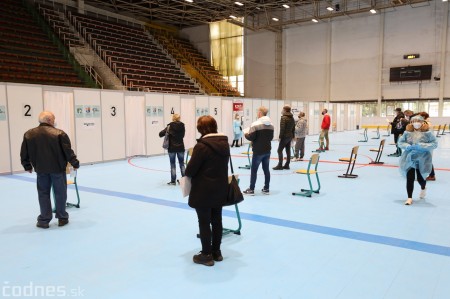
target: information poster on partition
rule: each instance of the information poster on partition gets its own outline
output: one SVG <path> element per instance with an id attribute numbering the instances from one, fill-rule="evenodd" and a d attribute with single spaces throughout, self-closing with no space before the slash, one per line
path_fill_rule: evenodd
<path id="1" fill-rule="evenodd" d="M 6 106 L 4 106 L 0 105 L 0 121 L 6 121 Z"/>

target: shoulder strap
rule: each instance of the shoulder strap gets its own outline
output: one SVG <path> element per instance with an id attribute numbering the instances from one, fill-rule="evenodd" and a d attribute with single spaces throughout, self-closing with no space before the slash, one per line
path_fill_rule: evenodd
<path id="1" fill-rule="evenodd" d="M 231 157 L 231 153 L 229 156 L 229 159 L 231 170 L 232 175 L 234 175 L 234 171 Z M 211 145 L 210 145 L 207 143 L 201 141 L 201 139 L 199 139 L 198 142 L 203 144 L 207 146 L 212 149 Z"/>
<path id="2" fill-rule="evenodd" d="M 232 161 L 231 156 L 230 154 L 229 159 L 231 170 L 232 175 L 234 175 L 234 171 Z"/>

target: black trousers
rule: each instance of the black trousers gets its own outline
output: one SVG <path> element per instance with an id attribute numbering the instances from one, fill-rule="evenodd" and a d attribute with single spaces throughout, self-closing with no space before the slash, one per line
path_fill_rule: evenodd
<path id="1" fill-rule="evenodd" d="M 396 152 L 397 154 L 401 154 L 402 151 L 401 150 L 398 146 L 397 144 L 398 140 L 401 135 L 400 133 L 394 133 L 394 141 L 396 145 L 396 149 L 397 147 Z"/>
<path id="2" fill-rule="evenodd" d="M 412 198 L 412 196 L 414 188 L 415 174 L 417 174 L 417 180 L 420 185 L 422 190 L 425 189 L 426 185 L 426 181 L 425 180 L 422 176 L 419 170 L 419 169 L 412 168 L 408 170 L 407 175 L 407 182 L 406 186 L 407 190 L 408 198 Z"/>
<path id="3" fill-rule="evenodd" d="M 222 207 L 218 208 L 196 208 L 198 218 L 199 226 L 200 238 L 202 246 L 202 254 L 210 254 L 214 251 L 220 250 L 220 245 L 221 245 L 223 225 L 222 224 Z"/>
<path id="4" fill-rule="evenodd" d="M 285 165 L 289 167 L 291 155 L 291 144 L 292 138 L 283 138 L 281 139 L 280 139 L 278 148 L 277 153 L 278 151 L 278 156 L 279 160 L 278 165 L 281 166 L 283 165 L 283 150 L 286 150 L 287 159 Z"/>

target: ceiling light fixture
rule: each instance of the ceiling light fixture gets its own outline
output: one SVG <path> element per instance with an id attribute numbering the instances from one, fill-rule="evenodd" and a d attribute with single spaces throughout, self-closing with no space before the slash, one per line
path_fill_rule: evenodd
<path id="1" fill-rule="evenodd" d="M 193 0 L 185 0 L 186 2 L 193 3 L 195 1 Z"/>
<path id="2" fill-rule="evenodd" d="M 315 23 L 319 22 L 318 21 L 317 19 L 313 18 L 311 21 Z"/>
<path id="3" fill-rule="evenodd" d="M 279 21 L 279 19 L 275 17 L 273 17 L 272 20 L 275 21 Z"/>
<path id="4" fill-rule="evenodd" d="M 374 9 L 372 9 L 369 11 L 373 14 L 376 14 L 378 12 Z"/>
<path id="5" fill-rule="evenodd" d="M 329 11 L 333 11 L 334 9 L 330 6 L 329 5 L 326 9 Z"/>
<path id="6" fill-rule="evenodd" d="M 237 17 L 233 15 L 228 16 L 233 19 L 236 19 Z"/>
<path id="7" fill-rule="evenodd" d="M 286 4 L 283 4 L 282 6 L 287 9 L 291 7 L 290 6 Z"/>
<path id="8" fill-rule="evenodd" d="M 237 2 L 236 0 L 235 4 L 239 6 L 243 6 L 244 4 L 240 2 Z"/>

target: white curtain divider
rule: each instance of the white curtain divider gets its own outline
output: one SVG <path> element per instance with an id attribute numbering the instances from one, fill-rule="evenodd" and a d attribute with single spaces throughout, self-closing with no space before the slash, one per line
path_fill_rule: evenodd
<path id="1" fill-rule="evenodd" d="M 73 92 L 68 92 L 44 91 L 44 110 L 51 111 L 55 116 L 56 127 L 66 132 L 70 139 L 73 147 L 75 151 L 75 134 L 74 111 Z"/>
<path id="2" fill-rule="evenodd" d="M 181 106 L 180 108 L 181 112 L 180 117 L 181 115 L 181 120 L 185 125 L 185 132 L 184 143 L 186 149 L 193 147 L 196 143 L 196 138 L 200 136 L 197 134 L 196 125 L 197 118 L 196 113 L 196 102 L 195 98 L 189 97 L 191 98 L 183 98 L 183 95 L 181 98 Z"/>
<path id="3" fill-rule="evenodd" d="M 138 155 L 146 155 L 146 142 L 145 138 L 146 134 L 145 129 L 146 129 L 145 114 L 145 96 L 125 96 L 125 111 L 126 133 L 126 153 L 127 157 Z"/>

